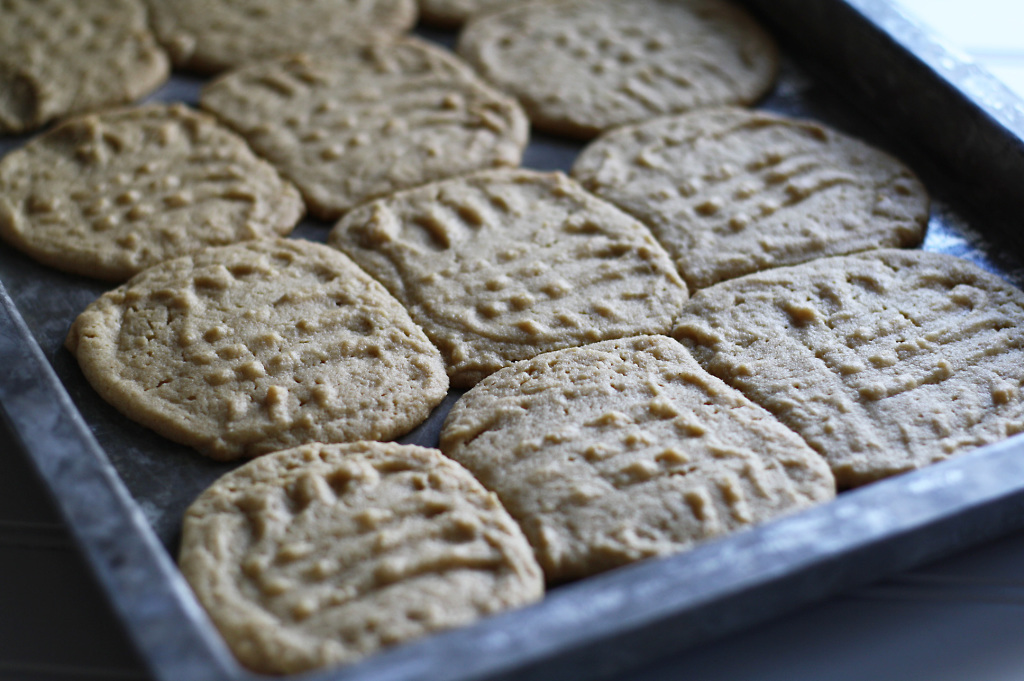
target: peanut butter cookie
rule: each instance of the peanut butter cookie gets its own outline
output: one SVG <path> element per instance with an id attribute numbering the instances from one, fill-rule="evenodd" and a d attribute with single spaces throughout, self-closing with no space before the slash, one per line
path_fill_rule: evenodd
<path id="1" fill-rule="evenodd" d="M 431 449 L 390 443 L 362 442 L 346 445 L 308 445 L 268 455 L 242 466 L 218 480 L 195 501 L 185 515 L 179 562 L 183 573 L 236 656 L 245 666 L 263 673 L 293 673 L 324 665 L 352 662 L 383 648 L 538 600 L 543 594 L 542 575 L 521 532 L 498 502 L 465 469 Z"/>
<path id="2" fill-rule="evenodd" d="M 707 370 L 731 384 L 794 430 L 829 462 L 841 487 L 850 487 L 923 466 L 1024 431 L 1024 293 L 963 259 L 915 250 L 879 250 L 856 255 L 822 259 L 731 280 L 698 292 L 684 308 L 674 334 Z"/>
<path id="3" fill-rule="evenodd" d="M 130 102 L 154 90 L 167 80 L 170 62 L 147 26 L 145 6 L 137 0 L 1 0 L 0 5 L 0 134 L 31 131 L 61 117 Z"/>
<path id="4" fill-rule="evenodd" d="M 586 139 L 612 127 L 702 107 L 752 103 L 774 83 L 778 59 L 775 44 L 743 9 L 725 0 L 544 0 L 515 4 L 503 10 L 483 14 L 468 22 L 459 39 L 458 50 L 487 80 L 518 97 L 537 129 Z"/>
<path id="5" fill-rule="evenodd" d="M 153 105 L 94 114 L 68 121 L 0 160 L 0 237 L 44 264 L 66 271 L 119 282 L 154 264 L 207 247 L 251 239 L 287 235 L 305 212 L 300 194 L 272 166 L 255 156 L 241 137 L 217 123 L 211 116 L 177 105 Z"/>
<path id="6" fill-rule="evenodd" d="M 415 24 L 417 12 L 416 0 L 305 0 L 301 2 L 285 2 L 275 0 L 148 0 L 153 27 L 158 38 L 168 51 L 176 67 L 204 73 L 214 73 L 256 61 L 284 56 L 317 48 L 328 48 L 338 43 L 363 42 L 373 36 L 387 37 L 404 33 Z"/>
<path id="7" fill-rule="evenodd" d="M 505 365 L 551 350 L 644 333 L 667 333 L 688 291 L 667 256 L 642 223 L 588 193 L 565 175 L 524 170 L 500 170 L 479 173 L 398 193 L 352 210 L 332 231 L 328 243 L 343 250 L 402 301 L 444 355 L 453 385 L 467 387 Z"/>
<path id="8" fill-rule="evenodd" d="M 299 187 L 311 212 L 322 219 L 335 219 L 358 203 L 423 183 L 486 168 L 519 164 L 529 130 L 525 116 L 515 101 L 489 88 L 465 65 L 443 49 L 410 39 L 266 62 L 233 72 L 205 88 L 201 104 L 244 135 L 256 151 L 269 160 Z"/>
<path id="9" fill-rule="evenodd" d="M 155 265 L 90 305 L 74 322 L 65 344 L 76 356 L 85 376 L 100 395 L 127 416 L 169 438 L 194 447 L 214 459 L 227 460 L 256 455 L 309 442 L 340 442 L 397 437 L 420 423 L 444 397 L 449 386 L 439 354 L 397 301 L 340 253 L 322 244 L 288 239 L 264 239 L 210 249 Z"/>
<path id="10" fill-rule="evenodd" d="M 835 483 L 824 460 L 767 412 L 700 368 L 680 344 L 661 335 L 611 341 L 544 354 L 493 373 L 462 397 L 449 414 L 441 436 L 441 450 L 470 469 L 485 486 L 495 492 L 524 529 L 549 580 L 581 577 L 646 558 L 677 552 L 700 542 L 834 497 Z"/>
<path id="11" fill-rule="evenodd" d="M 922 240 L 929 215 L 928 193 L 912 172 L 896 159 L 855 139 L 816 124 L 757 111 L 729 108 L 703 110 L 617 129 L 590 144 L 577 160 L 572 173 L 584 186 L 647 224 L 670 254 L 690 288 L 702 288 L 730 278 L 781 265 L 792 265 L 818 257 L 847 254 L 875 248 L 916 246 Z"/>

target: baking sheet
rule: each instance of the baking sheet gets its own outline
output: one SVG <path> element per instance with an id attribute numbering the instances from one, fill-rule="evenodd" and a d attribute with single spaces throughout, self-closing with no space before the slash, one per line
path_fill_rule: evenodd
<path id="1" fill-rule="evenodd" d="M 932 468 L 842 495 L 836 502 L 702 547 L 687 554 L 634 566 L 553 590 L 541 604 L 384 653 L 356 666 L 313 673 L 315 678 L 558 678 L 612 674 L 679 648 L 793 608 L 814 599 L 1024 525 L 1024 443 L 1016 439 Z M 75 315 L 110 286 L 43 268 L 5 245 L 0 245 L 0 278 L 20 316 L 5 306 L 0 326 L 0 402 L 27 455 L 35 462 L 157 678 L 248 678 L 225 651 L 173 567 L 182 511 L 203 488 L 234 465 L 212 462 L 129 421 L 96 396 L 61 343 Z M 884 2 L 820 0 L 811 7 L 797 0 L 751 1 L 787 43 L 780 83 L 760 108 L 815 119 L 880 146 L 907 161 L 922 177 L 935 198 L 925 248 L 966 257 L 1020 286 L 1024 281 L 1024 250 L 1016 241 L 1017 206 L 1024 202 L 1023 107 L 1015 97 L 950 54 Z M 523 162 L 527 167 L 567 170 L 580 147 L 574 143 L 536 135 Z M 195 103 L 202 80 L 177 75 L 155 98 Z M 454 393 L 420 429 L 401 440 L 432 445 Z M 323 241 L 331 225 L 306 220 L 294 235 Z M 0 153 L 21 144 L 25 138 L 0 140 Z M 450 33 L 430 35 L 450 43 Z"/>

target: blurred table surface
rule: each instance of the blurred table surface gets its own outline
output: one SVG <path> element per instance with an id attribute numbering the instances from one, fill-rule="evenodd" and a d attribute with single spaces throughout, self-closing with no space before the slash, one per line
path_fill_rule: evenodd
<path id="1" fill-rule="evenodd" d="M 831 599 L 776 620 L 658 662 L 629 676 L 633 681 L 656 681 L 682 678 L 701 679 L 813 681 L 925 679 L 932 681 L 991 681 L 1024 677 L 1024 538 L 1021 532 Z M 34 472 L 16 448 L 4 423 L 0 425 L 0 679 L 147 679 L 146 672 L 64 528 Z M 948 45 L 979 62 L 1024 98 L 1024 0 L 900 0 L 907 12 L 929 23 Z"/>

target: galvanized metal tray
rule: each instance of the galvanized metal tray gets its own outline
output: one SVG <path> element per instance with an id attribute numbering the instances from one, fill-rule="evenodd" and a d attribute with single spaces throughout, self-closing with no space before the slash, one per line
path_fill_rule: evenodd
<path id="1" fill-rule="evenodd" d="M 426 680 L 603 678 L 627 673 L 631 668 L 849 588 L 1024 526 L 1024 438 L 1015 438 L 929 468 L 843 494 L 836 501 L 670 558 L 651 561 L 553 589 L 540 604 L 381 653 L 359 664 L 304 674 L 303 679 Z M 192 498 L 232 465 L 212 462 L 133 423 L 95 396 L 62 343 L 72 319 L 108 285 L 46 269 L 4 245 L 0 249 L 0 407 L 24 454 L 33 462 L 155 679 L 246 679 L 258 677 L 236 665 L 174 566 L 181 514 Z M 818 120 L 865 139 L 905 159 L 922 177 L 935 199 L 925 248 L 966 257 L 1020 285 L 1024 280 L 1024 245 L 1016 224 L 1024 211 L 1024 103 L 986 74 L 950 52 L 883 0 L 748 0 L 748 4 L 780 38 L 786 53 L 780 84 L 759 107 Z M 536 136 L 523 163 L 530 168 L 568 169 L 580 147 L 576 143 Z M 202 81 L 177 75 L 154 98 L 195 102 Z M 402 440 L 434 445 L 444 414 L 458 395 L 452 394 L 426 424 Z M 295 235 L 323 241 L 330 225 L 305 221 Z M 19 146 L 25 139 L 0 139 L 0 154 Z M 450 44 L 452 35 L 437 33 L 428 36 Z"/>

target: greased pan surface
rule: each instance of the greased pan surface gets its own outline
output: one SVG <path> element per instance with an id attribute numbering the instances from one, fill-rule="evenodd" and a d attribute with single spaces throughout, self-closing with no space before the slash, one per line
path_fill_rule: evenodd
<path id="1" fill-rule="evenodd" d="M 675 650 L 779 614 L 813 600 L 1020 527 L 1024 502 L 1024 442 L 1017 438 L 940 465 L 841 495 L 838 501 L 668 559 L 653 561 L 554 589 L 541 604 L 386 652 L 355 666 L 313 673 L 309 678 L 370 679 L 575 678 L 612 675 Z M 194 497 L 231 465 L 212 462 L 129 421 L 97 397 L 62 344 L 71 320 L 109 285 L 47 269 L 0 244 L 0 278 L 7 293 L 0 297 L 0 404 L 25 453 L 35 464 L 156 678 L 249 678 L 223 647 L 173 566 L 181 514 Z M 862 138 L 902 158 L 921 175 L 935 198 L 925 248 L 968 258 L 1020 285 L 1024 279 L 1024 247 L 1017 243 L 1013 225 L 1024 200 L 1024 105 L 994 81 L 954 58 L 886 3 L 866 0 L 805 2 L 752 0 L 749 4 L 782 41 L 786 57 L 778 86 L 759 108 L 815 119 Z M 580 147 L 576 143 L 536 136 L 523 161 L 527 167 L 568 169 Z M 154 98 L 195 103 L 202 80 L 177 75 Z M 402 440 L 434 445 L 444 414 L 458 395 L 453 392 L 425 425 Z M 306 221 L 294 235 L 323 241 L 330 225 Z M 4 154 L 26 138 L 0 139 Z M 451 35 L 432 35 L 450 43 Z"/>

